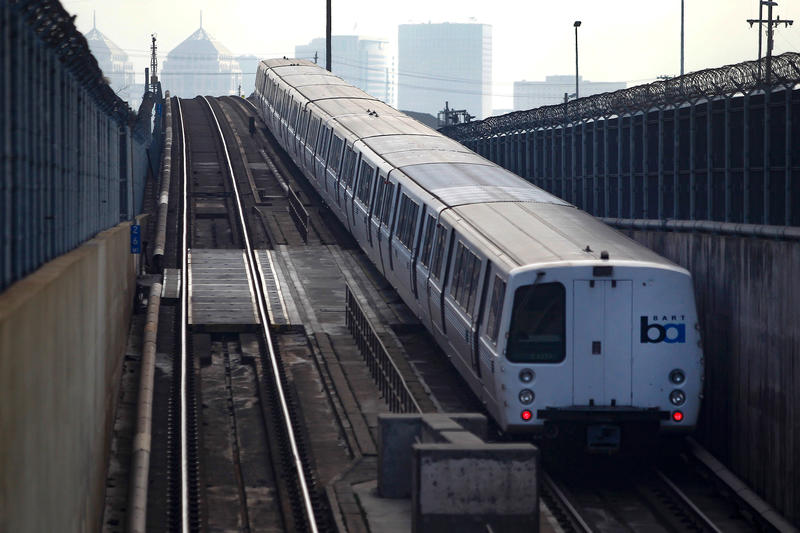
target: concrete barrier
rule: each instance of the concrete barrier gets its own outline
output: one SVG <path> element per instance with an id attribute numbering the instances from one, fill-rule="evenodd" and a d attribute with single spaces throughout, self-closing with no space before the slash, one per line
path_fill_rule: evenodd
<path id="1" fill-rule="evenodd" d="M 539 450 L 529 443 L 486 443 L 487 423 L 485 416 L 478 414 L 430 414 L 422 415 L 400 414 L 383 414 L 378 416 L 378 495 L 388 498 L 412 498 L 412 528 L 415 533 L 438 532 L 448 530 L 486 533 L 488 524 L 492 531 L 539 531 L 538 496 Z"/>
<path id="2" fill-rule="evenodd" d="M 693 275 L 701 326 L 706 367 L 705 396 L 698 427 L 698 439 L 718 458 L 796 526 L 800 526 L 800 424 L 800 322 L 800 281 L 800 240 L 776 240 L 743 236 L 635 230 L 625 232 L 641 243 L 688 269 Z"/>
<path id="3" fill-rule="evenodd" d="M 129 254 L 129 223 L 123 223 L 98 235 L 78 248 L 51 261 L 0 294 L 0 531 L 99 531 L 103 506 L 107 459 L 119 380 L 132 306 L 139 257 Z"/>

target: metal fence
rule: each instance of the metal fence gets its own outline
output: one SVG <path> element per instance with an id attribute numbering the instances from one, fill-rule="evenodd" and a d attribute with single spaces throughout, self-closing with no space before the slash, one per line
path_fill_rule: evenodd
<path id="1" fill-rule="evenodd" d="M 757 60 L 698 72 L 673 79 L 575 100 L 564 104 L 508 114 L 439 130 L 484 156 L 596 216 L 619 219 L 704 220 L 765 225 L 800 226 L 800 151 L 793 148 L 800 138 L 800 54 L 788 53 L 772 58 L 768 85 L 760 76 Z"/>
<path id="2" fill-rule="evenodd" d="M 144 183 L 149 168 L 147 150 L 153 141 L 150 132 L 151 114 L 157 95 L 145 96 L 141 113 L 136 117 L 107 83 L 82 34 L 75 28 L 72 18 L 56 0 L 2 0 L 0 6 L 0 175 L 0 291 L 49 260 L 76 247 L 99 232 L 115 225 L 141 211 Z"/>
<path id="3" fill-rule="evenodd" d="M 410 390 L 400 371 L 396 366 L 391 356 L 370 322 L 350 288 L 346 284 L 346 324 L 368 366 L 372 377 L 392 412 L 399 413 L 422 413 L 421 409 Z"/>

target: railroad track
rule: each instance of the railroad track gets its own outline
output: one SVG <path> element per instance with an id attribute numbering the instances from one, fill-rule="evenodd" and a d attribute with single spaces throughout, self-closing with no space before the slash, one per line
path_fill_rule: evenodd
<path id="1" fill-rule="evenodd" d="M 707 484 L 700 483 L 691 467 L 675 455 L 668 464 L 656 465 L 654 461 L 637 462 L 616 461 L 598 457 L 597 464 L 588 464 L 575 468 L 553 467 L 544 476 L 541 495 L 563 531 L 586 533 L 619 531 L 668 532 L 693 531 L 707 533 L 752 531 L 758 529 L 743 510 L 724 498 Z"/>
<path id="2" fill-rule="evenodd" d="M 253 517 L 258 517 L 259 528 L 314 532 L 327 530 L 327 511 L 321 502 L 303 440 L 299 421 L 273 337 L 261 272 L 251 240 L 251 232 L 238 176 L 234 171 L 236 154 L 231 154 L 223 134 L 225 119 L 218 103 L 202 98 L 177 102 L 182 162 L 182 197 L 180 203 L 180 269 L 188 274 L 191 249 L 241 249 L 259 324 L 253 331 L 198 334 L 189 327 L 189 280 L 180 286 L 179 355 L 175 360 L 170 439 L 169 524 L 172 531 L 194 531 L 219 528 L 251 531 Z M 230 446 L 230 454 L 210 453 L 215 446 Z M 259 406 L 250 409 L 255 397 Z"/>

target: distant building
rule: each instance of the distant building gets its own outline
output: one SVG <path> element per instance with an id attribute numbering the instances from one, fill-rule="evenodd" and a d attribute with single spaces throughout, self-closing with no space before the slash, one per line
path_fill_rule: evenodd
<path id="1" fill-rule="evenodd" d="M 127 101 L 135 109 L 141 99 L 144 88 L 142 84 L 135 86 L 135 74 L 133 64 L 129 61 L 129 55 L 98 30 L 95 23 L 92 30 L 85 34 L 89 47 L 104 75 L 109 81 L 112 88 L 122 99 Z"/>
<path id="2" fill-rule="evenodd" d="M 236 58 L 240 66 L 242 77 L 241 85 L 242 89 L 242 94 L 245 98 L 255 91 L 255 78 L 258 66 L 260 61 L 258 57 L 253 55 L 241 55 Z"/>
<path id="3" fill-rule="evenodd" d="M 569 94 L 570 98 L 574 98 L 575 88 L 575 77 L 568 75 L 558 75 L 556 76 L 547 76 L 545 81 L 518 81 L 514 82 L 513 100 L 514 104 L 514 110 L 525 110 L 543 106 L 561 104 L 564 100 L 564 93 Z M 623 82 L 593 82 L 585 80 L 580 75 L 578 84 L 580 97 L 584 97 L 627 88 L 627 84 Z"/>
<path id="4" fill-rule="evenodd" d="M 404 24 L 399 26 L 398 45 L 398 107 L 435 115 L 445 107 L 445 101 L 449 101 L 451 108 L 464 109 L 481 120 L 491 113 L 492 65 L 492 37 L 490 25 L 470 23 L 452 23 L 430 24 Z"/>
<path id="5" fill-rule="evenodd" d="M 201 27 L 168 54 L 159 75 L 164 90 L 169 90 L 173 96 L 191 98 L 200 95 L 220 96 L 237 94 L 239 84 L 242 83 L 242 71 L 238 62 L 230 51 Z"/>
<path id="6" fill-rule="evenodd" d="M 391 105 L 394 103 L 394 64 L 389 52 L 389 44 L 386 40 L 366 38 L 353 35 L 334 35 L 332 39 L 332 72 L 349 83 L 363 90 L 369 94 Z M 316 38 L 306 45 L 296 45 L 294 57 L 315 61 L 324 68 L 326 59 L 326 44 L 324 38 Z"/>

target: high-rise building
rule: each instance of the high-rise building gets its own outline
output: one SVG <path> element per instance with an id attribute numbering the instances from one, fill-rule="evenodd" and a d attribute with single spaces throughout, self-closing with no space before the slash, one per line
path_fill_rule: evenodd
<path id="1" fill-rule="evenodd" d="M 200 95 L 220 96 L 237 94 L 238 88 L 242 81 L 242 73 L 239 63 L 230 51 L 212 36 L 202 26 L 180 44 L 168 53 L 160 74 L 163 89 L 170 91 L 173 96 L 191 98 Z"/>
<path id="2" fill-rule="evenodd" d="M 491 112 L 492 60 L 492 34 L 490 25 L 473 23 L 447 23 L 429 24 L 404 24 L 399 26 L 398 45 L 398 108 L 434 114 L 444 109 L 447 100 L 451 109 L 464 109 L 478 118 L 486 118 Z"/>
<path id="3" fill-rule="evenodd" d="M 135 77 L 134 68 L 127 53 L 114 43 L 97 29 L 95 19 L 92 30 L 85 34 L 89 47 L 104 75 L 109 81 L 112 88 L 122 99 L 127 101 L 135 110 L 143 92 L 143 84 L 135 85 Z"/>
<path id="4" fill-rule="evenodd" d="M 394 101 L 394 66 L 390 54 L 388 41 L 352 35 L 333 35 L 332 40 L 332 70 L 334 74 L 371 95 L 391 105 Z M 306 45 L 296 45 L 294 57 L 315 61 L 325 67 L 326 47 L 325 38 L 316 38 Z"/>
<path id="5" fill-rule="evenodd" d="M 525 110 L 548 105 L 556 105 L 564 102 L 565 92 L 570 98 L 574 98 L 575 86 L 575 75 L 558 75 L 556 76 L 546 76 L 545 81 L 514 81 L 513 99 L 514 110 Z M 580 97 L 584 97 L 602 93 L 625 89 L 628 85 L 624 82 L 593 82 L 585 80 L 579 75 L 578 84 Z"/>

